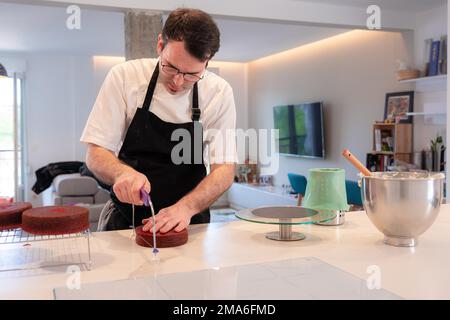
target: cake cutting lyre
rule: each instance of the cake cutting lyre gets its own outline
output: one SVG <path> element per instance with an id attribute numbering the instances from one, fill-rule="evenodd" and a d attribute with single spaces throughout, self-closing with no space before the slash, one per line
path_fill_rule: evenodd
<path id="1" fill-rule="evenodd" d="M 144 206 L 150 207 L 152 217 L 153 227 L 153 245 L 152 254 L 153 252 L 152 261 L 158 262 L 159 260 L 159 256 L 158 258 L 157 253 L 160 251 L 157 249 L 156 240 L 155 219 L 154 209 L 150 196 L 145 190 L 144 188 L 141 188 L 140 192 L 141 198 L 144 204 Z M 134 225 L 134 220 L 133 223 Z"/>

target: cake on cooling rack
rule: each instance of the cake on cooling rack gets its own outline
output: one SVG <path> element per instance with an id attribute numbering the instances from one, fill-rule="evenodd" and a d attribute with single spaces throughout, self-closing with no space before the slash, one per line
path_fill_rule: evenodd
<path id="1" fill-rule="evenodd" d="M 188 235 L 187 228 L 179 232 L 172 230 L 166 233 L 162 233 L 158 232 L 156 234 L 156 242 L 157 248 L 161 248 L 174 247 L 179 246 L 185 244 L 188 240 Z M 141 246 L 148 247 L 153 247 L 153 233 L 148 231 L 144 232 L 142 229 L 143 225 L 136 228 L 136 243 Z"/>
<path id="2" fill-rule="evenodd" d="M 89 228 L 89 210 L 86 208 L 74 206 L 48 206 L 44 207 L 39 207 L 26 210 L 22 216 L 22 229 L 29 233 L 39 235 L 52 235 L 76 233 L 83 231 Z"/>
<path id="3" fill-rule="evenodd" d="M 22 219 L 22 215 L 25 210 L 32 208 L 31 203 L 25 202 L 16 202 L 14 203 L 4 203 L 0 204 L 0 231 L 4 230 L 13 229 L 21 227 Z"/>

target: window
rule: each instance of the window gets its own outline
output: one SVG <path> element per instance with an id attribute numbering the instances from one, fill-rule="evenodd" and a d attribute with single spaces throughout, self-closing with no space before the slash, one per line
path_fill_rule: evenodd
<path id="1" fill-rule="evenodd" d="M 13 77 L 0 78 L 0 200 L 5 201 L 23 201 L 24 196 L 23 177 L 23 146 L 22 95 L 21 97 L 23 82 L 22 77 L 18 74 L 14 74 Z"/>

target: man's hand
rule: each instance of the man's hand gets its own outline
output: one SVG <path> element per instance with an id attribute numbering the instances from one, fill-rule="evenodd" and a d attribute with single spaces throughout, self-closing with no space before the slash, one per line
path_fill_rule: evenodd
<path id="1" fill-rule="evenodd" d="M 119 174 L 115 180 L 113 187 L 114 192 L 119 200 L 122 202 L 137 205 L 144 205 L 140 197 L 140 190 L 143 186 L 147 193 L 149 193 L 151 188 L 150 183 L 147 178 L 144 174 L 138 172 L 131 168 L 124 171 L 120 174 Z"/>
<path id="2" fill-rule="evenodd" d="M 158 232 L 165 233 L 173 229 L 175 232 L 179 232 L 185 229 L 189 225 L 192 215 L 187 209 L 177 203 L 171 206 L 161 209 L 155 217 L 155 231 Z M 143 231 L 148 231 L 153 232 L 153 220 L 150 216 L 150 218 L 145 219 L 141 222 L 144 224 Z"/>
<path id="3" fill-rule="evenodd" d="M 211 173 L 202 180 L 195 188 L 176 203 L 169 207 L 161 209 L 155 217 L 155 226 L 156 232 L 164 233 L 173 229 L 177 232 L 181 231 L 189 225 L 191 217 L 195 214 L 201 212 L 207 208 L 225 191 L 229 188 L 233 181 L 234 175 L 234 164 L 219 164 L 211 166 Z M 142 220 L 143 225 L 144 223 L 143 231 L 153 231 L 153 223 L 152 218 Z"/>

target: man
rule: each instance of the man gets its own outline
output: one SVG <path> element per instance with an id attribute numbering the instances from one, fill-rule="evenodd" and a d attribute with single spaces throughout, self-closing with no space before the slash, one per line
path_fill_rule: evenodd
<path id="1" fill-rule="evenodd" d="M 143 206 L 140 194 L 141 189 L 150 194 L 156 212 L 155 229 L 163 233 L 172 230 L 181 231 L 191 223 L 206 223 L 210 221 L 209 206 L 232 184 L 236 159 L 235 140 L 218 141 L 227 136 L 224 131 L 235 130 L 236 116 L 233 94 L 230 85 L 220 77 L 206 70 L 208 62 L 218 50 L 220 45 L 220 33 L 210 15 L 198 10 L 184 8 L 173 11 L 169 16 L 158 39 L 157 48 L 159 59 L 139 59 L 126 62 L 113 67 L 104 81 L 80 140 L 88 144 L 86 164 L 98 179 L 112 186 L 111 199 L 102 211 L 99 223 L 99 230 L 116 230 L 144 224 L 144 231 L 153 230 L 149 209 Z M 203 141 L 209 145 L 211 172 L 207 175 L 202 155 L 199 162 L 195 151 L 200 143 L 200 153 Z M 177 152 L 180 142 L 176 138 L 179 131 L 188 133 L 192 145 L 190 149 Z M 178 155 L 189 160 L 180 163 Z M 202 135 L 202 126 L 206 133 Z M 207 134 L 211 132 L 223 134 Z M 227 152 L 223 150 L 225 143 Z"/>

